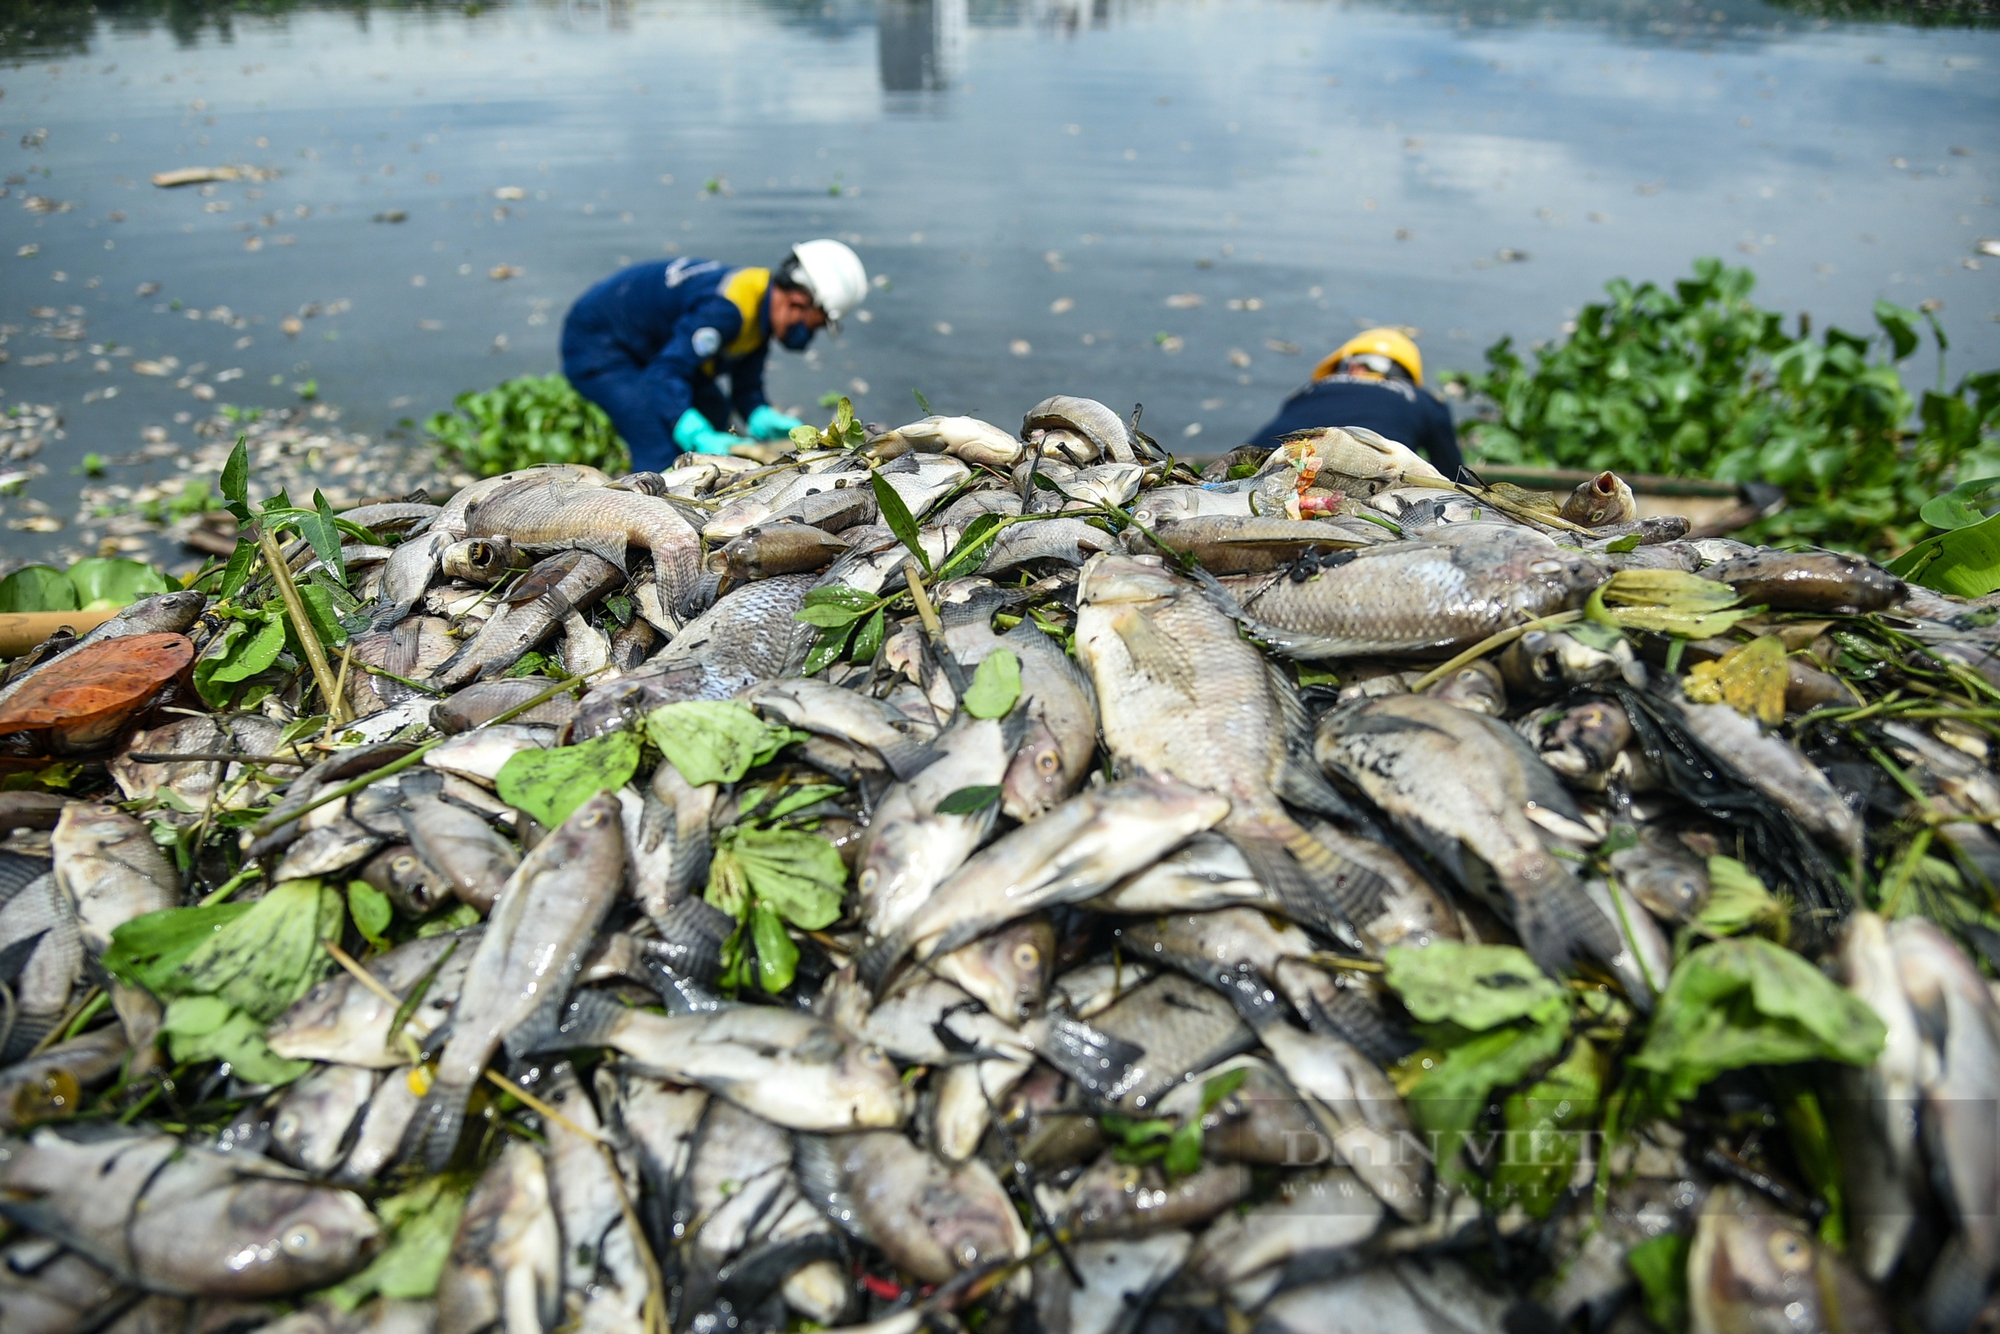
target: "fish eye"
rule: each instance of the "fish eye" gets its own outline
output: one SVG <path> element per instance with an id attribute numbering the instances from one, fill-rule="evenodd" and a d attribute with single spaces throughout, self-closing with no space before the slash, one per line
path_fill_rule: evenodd
<path id="1" fill-rule="evenodd" d="M 858 888 L 864 892 L 872 891 L 880 881 L 880 874 L 875 868 L 865 868 L 858 877 Z"/>
<path id="2" fill-rule="evenodd" d="M 404 855 L 394 859 L 391 864 L 391 870 L 394 875 L 400 878 L 414 876 L 418 869 L 418 861 L 414 856 Z"/>
<path id="3" fill-rule="evenodd" d="M 1036 767 L 1044 774 L 1053 774 L 1060 767 L 1060 757 L 1054 750 L 1042 750 L 1036 757 Z"/>
<path id="4" fill-rule="evenodd" d="M 1773 1234 L 1769 1240 L 1768 1247 L 1771 1257 L 1780 1269 L 1788 1273 L 1799 1273 L 1810 1267 L 1811 1263 L 1810 1247 L 1804 1238 L 1795 1232 L 1781 1229 Z"/>
<path id="5" fill-rule="evenodd" d="M 594 810 L 587 813 L 581 822 L 581 827 L 586 828 L 594 827 L 603 821 L 603 812 Z"/>
<path id="6" fill-rule="evenodd" d="M 315 1252 L 319 1249 L 321 1240 L 320 1234 L 317 1228 L 307 1223 L 298 1223 L 286 1230 L 281 1240 L 281 1247 L 289 1256 L 302 1257 Z"/>
<path id="7" fill-rule="evenodd" d="M 1013 955 L 1013 962 L 1018 969 L 1025 971 L 1038 967 L 1041 960 L 1039 948 L 1032 943 L 1022 942 L 1016 946 Z"/>
<path id="8" fill-rule="evenodd" d="M 879 1067 L 886 1064 L 887 1059 L 883 1052 L 874 1047 L 864 1047 L 859 1054 L 859 1059 L 862 1064 L 871 1067 Z"/>
<path id="9" fill-rule="evenodd" d="M 278 1116 L 273 1125 L 273 1135 L 280 1140 L 288 1140 L 294 1138 L 302 1128 L 302 1120 L 296 1111 L 287 1110 Z"/>

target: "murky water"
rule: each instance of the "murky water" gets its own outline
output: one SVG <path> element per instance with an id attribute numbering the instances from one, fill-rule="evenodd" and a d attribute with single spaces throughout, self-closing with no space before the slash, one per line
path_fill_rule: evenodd
<path id="1" fill-rule="evenodd" d="M 840 390 L 876 421 L 914 416 L 913 386 L 940 408 L 1009 423 L 1056 390 L 1145 405 L 1146 428 L 1192 453 L 1224 449 L 1258 424 L 1326 348 L 1373 321 L 1417 326 L 1431 366 L 1471 366 L 1497 335 L 1546 338 L 1611 275 L 1669 280 L 1705 253 L 1754 266 L 1766 303 L 1860 329 L 1875 298 L 1941 301 L 1954 374 L 2000 364 L 2000 259 L 1978 260 L 1977 240 L 2000 236 L 2000 32 L 1828 24 L 1745 0 L 1695 6 L 1585 3 L 1509 11 L 1270 0 L 589 3 L 361 6 L 229 18 L 174 6 L 24 6 L 0 39 L 0 144 L 9 194 L 0 203 L 0 404 L 55 403 L 69 429 L 26 492 L 70 520 L 82 455 L 131 451 L 148 425 L 185 439 L 188 419 L 221 404 L 280 405 L 310 380 L 352 427 L 379 433 L 443 407 L 455 392 L 555 366 L 560 318 L 573 295 L 619 264 L 668 252 L 768 264 L 795 238 L 842 235 L 886 282 L 842 337 L 772 361 L 773 400 L 803 405 Z M 168 190 L 147 183 L 156 170 L 244 163 L 270 178 Z M 65 532 L 0 532 L 10 555 L 69 544 Z M 1928 351 L 1910 364 L 1913 380 L 1936 374 Z"/>

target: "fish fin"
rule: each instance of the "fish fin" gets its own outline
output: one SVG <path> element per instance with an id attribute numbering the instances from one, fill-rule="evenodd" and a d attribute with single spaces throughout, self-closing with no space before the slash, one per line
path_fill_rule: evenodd
<path id="1" fill-rule="evenodd" d="M 641 945 L 649 964 L 655 961 L 676 975 L 702 986 L 711 985 L 721 974 L 721 947 L 735 928 L 735 920 L 700 898 L 691 895 L 678 901 L 653 920 L 661 938 Z"/>
<path id="2" fill-rule="evenodd" d="M 383 599 L 376 602 L 365 614 L 368 619 L 370 631 L 378 633 L 390 631 L 408 616 L 415 605 L 414 601 L 390 601 Z"/>
<path id="3" fill-rule="evenodd" d="M 1948 1241 L 1926 1280 L 1921 1298 L 1922 1326 L 1929 1330 L 1966 1330 L 1972 1326 L 1984 1302 L 1988 1270 L 1970 1251 L 1961 1233 Z"/>
<path id="4" fill-rule="evenodd" d="M 464 1109 L 470 1094 L 470 1087 L 439 1079 L 427 1092 L 405 1129 L 398 1156 L 403 1159 L 419 1157 L 432 1173 L 443 1171 L 454 1155 L 464 1126 Z"/>
<path id="5" fill-rule="evenodd" d="M 43 874 L 49 873 L 51 864 L 48 860 L 11 852 L 0 852 L 0 907 L 4 905 Z"/>
<path id="6" fill-rule="evenodd" d="M 800 1133 L 794 1135 L 793 1165 L 801 1193 L 828 1214 L 833 1221 L 857 1239 L 866 1242 L 871 1240 L 855 1201 L 847 1191 L 843 1173 L 833 1149 L 826 1136 Z"/>
<path id="7" fill-rule="evenodd" d="M 1375 873 L 1335 855 L 1302 828 L 1292 824 L 1291 829 L 1266 832 L 1240 832 L 1229 835 L 1259 881 L 1270 891 L 1279 907 L 1297 923 L 1316 929 L 1358 951 L 1364 944 L 1352 921 L 1352 910 L 1379 898 L 1385 887 Z"/>
<path id="8" fill-rule="evenodd" d="M 643 963 L 647 982 L 660 996 L 668 1013 L 674 1015 L 712 1012 L 724 1008 L 724 1001 L 691 978 L 682 975 L 664 961 L 654 957 L 645 957 Z"/>
<path id="9" fill-rule="evenodd" d="M 4 1052 L 0 1052 L 0 1067 L 24 1058 L 52 1032 L 63 1016 L 59 1011 L 46 1014 L 18 1014 L 8 1034 Z"/>
<path id="10" fill-rule="evenodd" d="M 625 1016 L 626 1008 L 606 992 L 585 989 L 576 992 L 566 1005 L 541 1007 L 506 1037 L 509 1056 L 518 1057 L 578 1047 L 608 1046 Z"/>
<path id="11" fill-rule="evenodd" d="M 1566 875 L 1553 884 L 1532 887 L 1525 893 L 1507 893 L 1515 919 L 1514 925 L 1528 953 L 1545 972 L 1555 977 L 1578 958 L 1590 958 L 1608 964 L 1624 947 L 1616 927 L 1580 885 Z"/>
<path id="12" fill-rule="evenodd" d="M 1048 1023 L 1045 1041 L 1037 1045 L 1037 1055 L 1092 1095 L 1111 1102 L 1126 1092 L 1133 1067 L 1146 1055 L 1143 1047 L 1114 1037 L 1079 1020 L 1057 1015 Z"/>
<path id="13" fill-rule="evenodd" d="M 897 781 L 906 781 L 940 758 L 941 752 L 930 743 L 914 737 L 900 737 L 872 748 L 888 766 Z"/>
<path id="14" fill-rule="evenodd" d="M 911 943 L 903 932 L 896 932 L 869 943 L 854 960 L 856 975 L 870 991 L 871 995 L 879 995 Z"/>
<path id="15" fill-rule="evenodd" d="M 46 927 L 41 930 L 10 943 L 0 950 L 0 983 L 12 984 L 25 967 L 43 939 L 52 928 Z"/>
<path id="16" fill-rule="evenodd" d="M 1194 696 L 1195 671 L 1186 651 L 1178 642 L 1163 634 L 1146 614 L 1133 605 L 1117 609 L 1111 617 L 1111 628 L 1123 642 L 1134 665 L 1147 674 L 1158 678 L 1191 700 Z"/>
<path id="17" fill-rule="evenodd" d="M 563 1021 L 567 1016 L 567 994 L 571 975 L 565 975 L 559 984 L 560 989 L 552 992 L 519 1024 L 502 1036 L 502 1045 L 510 1059 L 519 1060 L 529 1055 L 552 1049 L 546 1044 L 551 1035 L 562 1036 Z M 580 1041 L 569 1045 L 588 1045 Z"/>
<path id="18" fill-rule="evenodd" d="M 1391 1020 L 1378 1002 L 1356 988 L 1328 985 L 1284 988 L 1312 1032 L 1340 1037 L 1386 1069 L 1421 1045 L 1403 1026 Z M 1307 966 L 1281 960 L 1279 967 L 1281 979 L 1286 968 Z"/>
<path id="19" fill-rule="evenodd" d="M 1286 1023 L 1283 1016 L 1284 1004 L 1264 977 L 1253 969 L 1217 967 L 1204 980 L 1224 994 L 1242 1019 L 1252 1030 L 1260 1032 L 1273 1025 Z"/>

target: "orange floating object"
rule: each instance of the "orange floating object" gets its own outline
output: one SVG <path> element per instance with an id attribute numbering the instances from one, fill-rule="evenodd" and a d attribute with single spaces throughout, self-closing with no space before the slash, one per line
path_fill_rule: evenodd
<path id="1" fill-rule="evenodd" d="M 178 633 L 155 633 L 108 640 L 80 648 L 33 675 L 0 708 L 0 734 L 45 733 L 51 753 L 74 754 L 102 747 L 188 668 L 195 655 L 189 638 Z"/>

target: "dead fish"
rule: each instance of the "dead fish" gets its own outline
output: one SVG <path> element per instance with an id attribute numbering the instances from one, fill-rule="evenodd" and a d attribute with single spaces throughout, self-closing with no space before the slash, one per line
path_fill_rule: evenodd
<path id="1" fill-rule="evenodd" d="M 530 563 L 504 534 L 455 542 L 444 548 L 437 563 L 445 576 L 484 586 L 494 585 L 517 569 L 525 569 Z"/>
<path id="2" fill-rule="evenodd" d="M 879 982 L 906 947 L 919 963 L 955 949 L 1023 915 L 1093 897 L 1194 834 L 1215 825 L 1229 813 L 1230 801 L 1217 794 L 1166 778 L 1142 777 L 1079 794 L 1042 818 L 1007 835 L 971 859 L 931 894 L 884 945 L 871 947 L 862 964 L 863 972 Z"/>
<path id="3" fill-rule="evenodd" d="M 1640 762 L 1628 753 L 1635 736 L 1630 721 L 1622 706 L 1611 699 L 1587 699 L 1578 703 L 1531 712 L 1514 724 L 1538 755 L 1569 785 L 1586 791 L 1603 791 L 1614 776 L 1624 779 L 1629 787 L 1652 787 L 1650 776 L 1638 773 Z"/>
<path id="4" fill-rule="evenodd" d="M 1877 914 L 1863 910 L 1851 916 L 1839 945 L 1840 980 L 1882 1020 L 1885 1030 L 1884 1048 L 1867 1068 L 1844 1068 L 1838 1073 L 1843 1097 L 1828 1100 L 1834 1142 L 1840 1154 L 1854 1260 L 1868 1277 L 1880 1283 L 1895 1268 L 1918 1216 L 1917 1198 L 1922 1186 L 1919 1116 L 1926 1052 L 1918 1015 L 1903 987 L 1887 923 Z"/>
<path id="5" fill-rule="evenodd" d="M 115 929 L 143 915 L 180 906 L 180 878 L 146 826 L 111 805 L 78 802 L 66 807 L 51 836 L 54 880 L 73 908 L 82 945 L 93 959 L 99 959 L 110 946 Z M 109 983 L 113 1004 L 134 1050 L 149 1050 L 157 1034 L 162 1011 L 153 996 L 114 979 Z"/>
<path id="6" fill-rule="evenodd" d="M 1159 1166 L 1122 1163 L 1107 1155 L 1084 1172 L 1071 1189 L 1067 1203 L 1071 1227 L 1078 1236 L 1091 1239 L 1135 1237 L 1170 1229 L 1181 1229 L 1205 1223 L 1249 1196 L 1252 1184 L 1250 1167 L 1240 1163 L 1203 1163 L 1192 1174 L 1169 1181 Z"/>
<path id="7" fill-rule="evenodd" d="M 626 579 L 622 568 L 589 551 L 564 551 L 537 564 L 510 593 L 510 600 L 488 620 L 464 647 L 431 675 L 432 683 L 447 689 L 475 680 L 497 676 L 556 632 L 573 612 L 589 607 Z"/>
<path id="8" fill-rule="evenodd" d="M 797 1011 L 741 1004 L 684 1015 L 661 1015 L 625 1007 L 602 992 L 585 990 L 560 1014 L 560 1025 L 522 1035 L 522 1047 L 610 1046 L 656 1075 L 682 1083 L 699 1085 L 775 1124 L 802 1131 L 833 1132 L 898 1126 L 909 1116 L 910 1096 L 892 1062 L 878 1049 L 856 1041 L 832 1025 Z"/>
<path id="9" fill-rule="evenodd" d="M 1779 1214 L 1759 1197 L 1731 1182 L 1713 1189 L 1699 1219 L 1687 1263 L 1690 1328 L 1696 1334 L 1887 1334 L 1897 1328 L 1882 1300 L 1837 1252 L 1819 1243 L 1806 1224 Z"/>
<path id="10" fill-rule="evenodd" d="M 507 1334 L 530 1334 L 555 1328 L 561 1307 L 562 1237 L 550 1200 L 550 1185 L 542 1157 L 532 1144 L 510 1139 L 472 1189 L 437 1286 L 437 1334 L 476 1334 L 497 1324 Z"/>
<path id="11" fill-rule="evenodd" d="M 1219 575 L 1268 572 L 1306 557 L 1323 558 L 1374 544 L 1390 535 L 1375 528 L 1375 539 L 1327 520 L 1243 515 L 1197 515 L 1154 522 L 1148 550 L 1155 544 L 1192 557 L 1207 571 Z"/>
<path id="12" fill-rule="evenodd" d="M 207 605 L 207 595 L 194 589 L 151 596 L 135 602 L 80 638 L 68 649 L 42 660 L 0 686 L 0 704 L 4 704 L 28 681 L 90 646 L 110 640 L 152 634 L 179 633 L 192 627 Z"/>
<path id="13" fill-rule="evenodd" d="M 1029 1239 L 1011 1200 L 990 1168 L 977 1159 L 948 1168 L 897 1132 L 878 1131 L 834 1137 L 797 1136 L 794 1162 L 802 1191 L 852 1234 L 879 1247 L 900 1268 L 929 1283 L 944 1283 L 963 1271 L 1028 1254 Z"/>
<path id="14" fill-rule="evenodd" d="M 1087 441 L 1095 455 L 1126 463 L 1134 462 L 1140 452 L 1124 420 L 1104 404 L 1091 399 L 1068 395 L 1053 395 L 1036 404 L 1023 418 L 1022 439 L 1030 439 L 1034 432 L 1067 431 Z"/>
<path id="15" fill-rule="evenodd" d="M 608 562 L 622 567 L 628 546 L 646 547 L 669 599 L 678 608 L 689 607 L 699 578 L 700 536 L 670 500 L 547 476 L 530 476 L 475 501 L 466 512 L 466 537 L 506 536 L 521 546 L 584 545 L 600 549 Z"/>
<path id="16" fill-rule="evenodd" d="M 1762 604 L 1781 611 L 1819 611 L 1853 614 L 1884 610 L 1902 599 L 1906 587 L 1902 580 L 1889 574 L 1874 562 L 1849 554 L 1824 551 L 1787 552 L 1761 548 L 1754 552 L 1722 561 L 1703 570 L 1702 577 L 1730 584 L 1747 604 Z"/>
<path id="17" fill-rule="evenodd" d="M 339 1165 L 348 1146 L 348 1136 L 375 1092 L 379 1076 L 376 1070 L 353 1066 L 323 1065 L 288 1087 L 272 1118 L 271 1143 L 275 1156 L 318 1177 L 326 1177 Z"/>
<path id="18" fill-rule="evenodd" d="M 1632 522 L 1636 517 L 1636 501 L 1630 486 L 1614 472 L 1608 470 L 1579 485 L 1561 505 L 1560 517 L 1576 524 L 1594 528 L 1606 525 Z"/>
<path id="19" fill-rule="evenodd" d="M 911 778 L 934 758 L 930 746 L 936 729 L 925 730 L 896 708 L 876 699 L 811 678 L 790 678 L 762 682 L 739 697 L 762 713 L 800 729 L 845 740 L 877 752 L 899 780 Z"/>
<path id="20" fill-rule="evenodd" d="M 684 627 L 668 646 L 637 669 L 591 690 L 580 704 L 571 737 L 580 742 L 624 726 L 663 704 L 693 700 L 726 700 L 758 682 L 783 676 L 796 656 L 801 661 L 814 635 L 813 627 L 794 620 L 807 592 L 819 582 L 814 574 L 794 574 L 755 580 L 729 593 Z"/>
<path id="21" fill-rule="evenodd" d="M 1130 1334 L 1150 1308 L 1153 1297 L 1181 1270 L 1193 1243 L 1185 1231 L 1164 1231 L 1142 1237 L 1074 1243 L 1067 1255 L 1079 1275 L 1073 1280 L 1061 1256 L 1046 1257 L 1035 1269 L 1035 1314 L 1041 1328 L 1077 1334 Z"/>
<path id="22" fill-rule="evenodd" d="M 1304 482 L 1362 498 L 1392 487 L 1415 483 L 1434 483 L 1442 487 L 1449 482 L 1428 461 L 1405 446 L 1362 427 L 1328 427 L 1290 433 L 1279 440 L 1259 469 L 1260 476 L 1286 470 L 1299 475 Z"/>
<path id="23" fill-rule="evenodd" d="M 144 1128 L 70 1139 L 44 1126 L 23 1139 L 0 1140 L 0 1214 L 23 1227 L 63 1242 L 133 1286 L 168 1295 L 269 1298 L 323 1285 L 361 1268 L 383 1239 L 380 1226 L 361 1199 L 347 1191 L 245 1173 L 231 1156 L 183 1144 L 173 1136 Z"/>
<path id="24" fill-rule="evenodd" d="M 0 1068 L 17 1060 L 34 1048 L 67 1012 L 70 996 L 83 964 L 84 950 L 77 921 L 67 897 L 58 889 L 52 872 L 44 872 L 16 890 L 0 909 L 0 957 L 8 958 L 12 975 L 4 979 L 11 990 L 12 1013 L 5 1017 L 4 1033 L 0 1035 Z"/>
<path id="25" fill-rule="evenodd" d="M 1012 1024 L 1026 1020 L 1040 1010 L 1054 965 L 1057 941 L 1054 925 L 1044 916 L 1030 916 L 1012 923 L 958 949 L 940 954 L 930 961 L 930 968 L 941 978 L 954 983 L 983 1004 L 990 1013 Z"/>
<path id="26" fill-rule="evenodd" d="M 948 453 L 969 463 L 990 467 L 1004 468 L 1012 465 L 1022 454 L 1023 443 L 996 426 L 971 417 L 934 415 L 869 438 L 867 448 L 874 457 L 888 460 L 910 449 L 924 453 Z"/>
<path id="27" fill-rule="evenodd" d="M 443 878 L 460 900 L 484 911 L 490 909 L 499 890 L 522 862 L 512 843 L 498 836 L 483 818 L 459 805 L 442 799 L 443 777 L 437 773 L 422 772 L 403 775 L 401 786 L 407 804 L 401 820 L 411 847 L 423 861 Z"/>
<path id="28" fill-rule="evenodd" d="M 1610 923 L 1589 900 L 1567 866 L 1547 849 L 1550 838 L 1587 846 L 1599 842 L 1553 774 L 1505 723 L 1422 696 L 1390 696 L 1339 707 L 1321 719 L 1314 751 L 1323 766 L 1352 783 L 1430 852 L 1470 891 L 1483 883 L 1467 853 L 1492 870 L 1502 896 L 1498 906 L 1511 916 L 1529 952 L 1545 970 L 1560 971 L 1578 954 L 1609 962 L 1622 948 Z"/>
<path id="29" fill-rule="evenodd" d="M 108 1025 L 86 1032 L 0 1070 L 0 1130 L 11 1131 L 40 1121 L 69 1116 L 79 1109 L 81 1093 L 120 1069 L 130 1048 L 122 1025 Z M 4 1315 L 4 1300 L 0 1300 L 0 1315 Z"/>
<path id="30" fill-rule="evenodd" d="M 1169 972 L 1127 989 L 1113 1001 L 1090 1016 L 1091 1025 L 1115 1039 L 1140 1049 L 1143 1054 L 1115 1094 L 1121 1111 L 1138 1112 L 1155 1107 L 1162 1097 L 1197 1073 L 1254 1046 L 1257 1038 L 1238 1016 L 1229 1000 L 1210 987 Z"/>
<path id="31" fill-rule="evenodd" d="M 710 821 L 717 795 L 716 784 L 690 785 L 670 761 L 662 760 L 655 769 L 646 796 L 635 803 L 620 795 L 627 849 L 627 871 L 633 896 L 652 923 L 672 940 L 675 911 L 706 873 L 710 857 Z"/>
<path id="32" fill-rule="evenodd" d="M 1353 941 L 1353 918 L 1371 914 L 1384 887 L 1375 874 L 1344 859 L 1316 839 L 1280 804 L 1279 795 L 1327 815 L 1349 817 L 1355 813 L 1304 755 L 1305 716 L 1294 690 L 1200 587 L 1165 570 L 1155 557 L 1095 557 L 1080 579 L 1076 648 L 1094 681 L 1105 743 L 1116 763 L 1131 770 L 1170 776 L 1228 798 L 1231 807 L 1221 827 L 1294 918 Z M 1176 726 L 1159 726 L 1169 716 Z"/>
<path id="33" fill-rule="evenodd" d="M 1010 525 L 996 536 L 979 567 L 982 573 L 990 575 L 1018 568 L 1036 561 L 1052 561 L 1071 566 L 1081 565 L 1092 553 L 1113 549 L 1115 542 L 1109 533 L 1082 519 L 1069 517 L 1051 517 L 1033 522 Z"/>
<path id="34" fill-rule="evenodd" d="M 1463 648 L 1517 623 L 1562 611 L 1582 598 L 1606 576 L 1598 563 L 1584 553 L 1558 548 L 1527 529 L 1468 523 L 1459 530 L 1481 530 L 1453 543 L 1402 541 L 1359 550 L 1348 561 L 1297 583 L 1281 575 L 1234 576 L 1222 582 L 1238 604 L 1245 629 L 1280 655 L 1312 661 L 1379 654 L 1440 655 Z"/>
<path id="35" fill-rule="evenodd" d="M 850 542 L 829 531 L 801 522 L 790 523 L 774 521 L 752 527 L 723 546 L 714 559 L 731 578 L 750 580 L 822 569 L 848 548 Z"/>
<path id="36" fill-rule="evenodd" d="M 623 847 L 616 799 L 601 793 L 587 801 L 530 853 L 501 891 L 480 941 L 452 1016 L 451 1035 L 441 1052 L 436 1079 L 411 1127 L 411 1148 L 419 1146 L 432 1171 L 441 1170 L 456 1148 L 467 1098 L 499 1043 L 540 1011 L 553 1011 L 581 964 L 586 950 L 623 882 Z"/>
<path id="37" fill-rule="evenodd" d="M 1681 700 L 1672 702 L 1689 731 L 1744 782 L 1771 799 L 1819 841 L 1846 854 L 1859 855 L 1863 833 L 1861 821 L 1822 772 L 1783 738 L 1765 734 L 1757 722 L 1725 704 L 1700 704 Z"/>
<path id="38" fill-rule="evenodd" d="M 1454 705 L 1475 712 L 1497 717 L 1504 715 L 1509 707 L 1504 679 L 1498 667 L 1486 659 L 1476 659 L 1427 688 L 1425 692 Z"/>
<path id="39" fill-rule="evenodd" d="M 1619 681 L 1642 688 L 1647 678 L 1645 667 L 1635 656 L 1628 640 L 1620 637 L 1603 649 L 1563 630 L 1530 630 L 1515 640 L 1498 655 L 1497 666 L 1510 691 L 1529 699 L 1545 698 L 1584 685 Z"/>
<path id="40" fill-rule="evenodd" d="M 391 1026 L 396 1008 L 345 971 L 337 971 L 319 983 L 275 1021 L 265 1035 L 273 1052 L 288 1059 L 316 1060 L 386 1070 L 406 1063 L 406 1057 L 392 1043 Z M 459 996 L 485 926 L 417 938 L 371 958 L 363 967 L 392 995 L 407 1000 L 422 985 L 423 996 L 406 1022 L 412 1037 L 419 1039 L 436 1029 Z"/>

